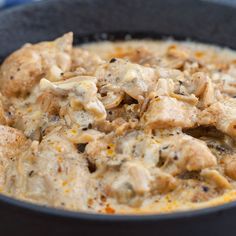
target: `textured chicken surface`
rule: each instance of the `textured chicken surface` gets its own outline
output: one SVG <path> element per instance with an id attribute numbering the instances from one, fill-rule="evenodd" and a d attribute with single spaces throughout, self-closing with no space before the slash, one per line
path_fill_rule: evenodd
<path id="1" fill-rule="evenodd" d="M 236 127 L 236 53 L 232 50 L 190 42 L 177 42 L 172 40 L 158 41 L 147 40 L 116 42 L 103 42 L 83 45 L 79 47 L 72 47 L 73 33 L 69 33 L 51 42 L 44 42 L 33 45 L 27 44 L 8 57 L 0 66 L 0 193 L 26 201 L 76 211 L 82 211 L 112 214 L 138 214 L 161 213 L 193 209 L 212 206 L 236 200 L 236 151 L 235 147 Z"/>

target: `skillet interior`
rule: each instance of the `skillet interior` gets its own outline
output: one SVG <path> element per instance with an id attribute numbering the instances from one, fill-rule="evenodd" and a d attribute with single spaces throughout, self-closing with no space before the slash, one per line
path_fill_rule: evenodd
<path id="1" fill-rule="evenodd" d="M 103 33 L 108 32 L 112 39 L 123 38 L 126 32 L 136 37 L 149 37 L 156 38 L 162 36 L 173 36 L 178 39 L 190 38 L 194 40 L 222 45 L 236 48 L 236 9 L 227 5 L 222 5 L 210 2 L 191 0 L 180 0 L 152 1 L 132 0 L 127 1 L 123 0 L 53 0 L 8 10 L 0 14 L 0 60 L 26 42 L 35 42 L 52 39 L 66 32 L 71 31 L 75 33 L 75 44 L 81 43 L 85 40 L 103 39 Z M 149 232 L 161 232 L 161 235 L 173 235 L 173 233 L 187 235 L 190 230 L 196 227 L 191 235 L 215 233 L 215 235 L 223 235 L 223 231 L 215 226 L 222 228 L 227 227 L 232 234 L 236 234 L 232 220 L 236 215 L 236 208 L 235 203 L 215 208 L 186 213 L 172 214 L 167 216 L 111 217 L 75 213 L 71 214 L 44 208 L 40 213 L 40 208 L 4 197 L 0 197 L 0 218 L 2 222 L 0 228 L 8 235 L 19 230 L 27 234 L 32 232 L 36 235 L 47 235 L 56 233 L 63 236 L 63 232 L 79 232 L 90 235 L 94 232 L 101 232 L 105 235 L 111 232 L 116 235 L 121 233 L 126 234 L 133 232 L 138 235 Z M 9 223 L 16 219 L 14 227 L 9 227 Z M 37 226 L 40 226 L 41 232 L 36 231 Z M 141 224 L 136 224 L 133 220 L 138 220 Z M 109 226 L 105 224 L 109 221 Z"/>

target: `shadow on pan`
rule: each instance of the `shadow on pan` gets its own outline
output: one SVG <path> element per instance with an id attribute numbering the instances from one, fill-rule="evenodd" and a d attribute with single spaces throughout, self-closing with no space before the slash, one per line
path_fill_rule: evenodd
<path id="1" fill-rule="evenodd" d="M 236 8 L 228 2 L 226 4 L 213 1 L 188 0 L 81 0 L 47 0 L 40 2 L 19 7 L 0 12 L 0 59 L 3 60 L 7 55 L 27 42 L 36 42 L 53 39 L 69 31 L 73 31 L 75 35 L 75 45 L 89 41 L 109 39 L 113 40 L 122 39 L 130 35 L 136 38 L 158 38 L 171 36 L 178 39 L 188 39 L 236 48 Z M 5 236 L 12 235 L 27 235 L 42 236 L 81 235 L 135 235 L 185 236 L 208 235 L 220 236 L 227 235 L 236 235 L 235 221 L 236 217 L 236 202 L 214 208 L 164 215 L 136 216 L 110 216 L 70 212 L 42 207 L 0 196 L 0 234 Z"/>

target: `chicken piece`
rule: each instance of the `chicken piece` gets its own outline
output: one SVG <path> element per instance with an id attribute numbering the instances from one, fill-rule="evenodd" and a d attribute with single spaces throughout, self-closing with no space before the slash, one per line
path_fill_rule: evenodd
<path id="1" fill-rule="evenodd" d="M 151 173 L 154 179 L 152 182 L 151 187 L 153 192 L 162 193 L 160 194 L 167 193 L 173 190 L 177 187 L 178 181 L 171 175 L 162 171 L 158 168 L 154 168 L 156 169 L 151 172 Z"/>
<path id="2" fill-rule="evenodd" d="M 20 131 L 16 129 L 6 126 L 0 125 L 0 154 L 1 158 L 15 158 L 18 156 L 17 155 L 27 142 L 27 140 L 24 134 Z"/>
<path id="3" fill-rule="evenodd" d="M 198 122 L 202 125 L 214 126 L 221 131 L 233 137 L 236 137 L 236 100 L 233 98 L 229 98 L 222 101 L 217 102 L 213 104 L 209 107 L 204 110 L 200 113 Z"/>
<path id="4" fill-rule="evenodd" d="M 114 86 L 119 86 L 120 90 L 124 92 L 133 98 L 138 100 L 146 93 L 154 89 L 157 78 L 155 70 L 152 68 L 144 67 L 137 64 L 134 64 L 124 60 L 118 59 L 114 59 L 108 64 L 99 67 L 95 74 L 98 79 L 98 86 L 102 86 L 105 84 L 110 84 Z"/>
<path id="5" fill-rule="evenodd" d="M 219 79 L 222 85 L 220 88 L 221 92 L 228 95 L 232 97 L 235 97 L 236 95 L 236 84 L 235 77 L 234 73 L 235 69 L 231 68 L 227 73 L 217 73 L 215 76 L 219 77 Z M 231 70 L 233 69 L 233 71 Z"/>
<path id="6" fill-rule="evenodd" d="M 62 73 L 70 69 L 71 65 L 71 56 L 70 56 L 72 48 L 72 33 L 68 33 L 62 37 L 52 42 L 43 42 L 38 44 L 32 45 L 27 44 L 27 45 L 12 54 L 5 60 L 0 69 L 0 90 L 3 95 L 10 97 L 16 97 L 20 95 L 24 96 L 31 92 L 32 88 L 38 83 L 41 78 L 46 76 L 46 78 L 53 81 L 61 78 L 61 73 Z"/>
<path id="7" fill-rule="evenodd" d="M 92 181 L 89 180 L 89 173 L 86 160 L 78 152 L 74 144 L 70 142 L 66 139 L 61 131 L 56 130 L 44 137 L 44 138 L 38 147 L 38 150 L 35 155 L 33 164 L 30 167 L 32 171 L 29 178 L 27 174 L 27 184 L 23 191 L 24 196 L 31 200 L 41 199 L 45 204 L 49 204 L 58 207 L 69 207 L 72 209 L 78 209 L 85 210 L 86 208 L 88 186 L 92 186 Z"/>
<path id="8" fill-rule="evenodd" d="M 224 189 L 230 189 L 231 187 L 231 186 L 227 179 L 223 176 L 217 171 L 215 170 L 205 169 L 201 171 L 201 176 L 203 176 L 206 180 L 207 181 L 211 184 L 213 183 L 214 184 L 218 187 Z"/>
<path id="9" fill-rule="evenodd" d="M 0 176 L 0 189 L 4 188 L 3 187 L 4 181 L 5 183 L 6 170 L 9 166 L 13 165 L 13 162 L 17 159 L 21 152 L 22 152 L 26 149 L 27 149 L 29 143 L 24 135 L 21 131 L 6 126 L 0 125 Z"/>
<path id="10" fill-rule="evenodd" d="M 156 166 L 159 160 L 159 147 L 160 147 L 159 143 L 155 141 L 152 137 L 141 132 L 134 131 L 127 134 L 118 138 L 117 142 L 116 143 L 116 149 L 117 153 L 122 154 L 124 154 L 131 157 L 143 162 L 145 166 L 151 167 L 152 166 Z"/>
<path id="11" fill-rule="evenodd" d="M 179 135 L 177 136 L 172 136 L 166 139 L 162 144 L 160 148 L 161 152 L 160 157 L 164 162 L 163 169 L 170 173 L 175 175 L 180 173 L 184 171 L 198 171 L 209 167 L 213 167 L 217 164 L 216 157 L 213 155 L 204 142 L 187 135 Z"/>
<path id="12" fill-rule="evenodd" d="M 231 155 L 226 162 L 225 167 L 225 174 L 231 178 L 231 179 L 236 180 L 236 157 L 234 154 L 233 158 Z"/>
<path id="13" fill-rule="evenodd" d="M 177 99 L 168 97 L 161 96 L 152 100 L 149 105 L 148 109 L 144 114 L 142 118 L 142 122 L 145 127 L 153 129 L 160 128 L 180 127 L 184 128 L 188 128 L 193 127 L 195 126 L 197 122 L 197 118 L 198 110 L 197 108 L 185 102 L 179 101 Z"/>
<path id="14" fill-rule="evenodd" d="M 96 78 L 87 76 L 80 76 L 82 77 L 77 77 L 60 82 L 55 82 L 53 83 L 43 78 L 40 82 L 40 87 L 41 91 L 50 90 L 51 90 L 57 94 L 62 95 L 69 95 L 70 103 L 71 107 L 76 111 L 77 109 L 81 110 L 81 105 L 87 111 L 94 115 L 95 119 L 98 120 L 104 120 L 106 117 L 106 111 L 102 103 L 98 98 L 97 95 Z"/>
<path id="15" fill-rule="evenodd" d="M 90 75 L 90 76 L 94 75 L 95 72 L 98 66 L 104 63 L 106 63 L 97 55 L 80 48 L 73 48 L 72 53 L 72 70 L 77 70 L 80 68 L 84 69 L 84 75 Z"/>
<path id="16" fill-rule="evenodd" d="M 141 196 L 150 191 L 150 185 L 152 178 L 149 172 L 141 163 L 135 162 L 127 162 L 122 165 L 121 170 L 115 179 L 111 184 L 110 194 L 117 199 L 119 203 L 131 203 L 133 199 L 137 195 Z"/>

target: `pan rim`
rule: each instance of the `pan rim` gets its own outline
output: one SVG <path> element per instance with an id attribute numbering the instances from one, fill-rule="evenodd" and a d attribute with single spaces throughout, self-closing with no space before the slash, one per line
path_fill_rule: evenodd
<path id="1" fill-rule="evenodd" d="M 34 213 L 41 214 L 45 216 L 49 216 L 63 218 L 85 221 L 104 222 L 138 222 L 169 221 L 182 219 L 189 218 L 187 219 L 206 216 L 212 214 L 219 213 L 235 208 L 236 210 L 236 201 L 231 202 L 215 206 L 193 210 L 181 211 L 170 213 L 165 213 L 157 214 L 157 213 L 132 215 L 126 214 L 116 214 L 112 215 L 75 211 L 71 211 L 64 209 L 50 207 L 37 204 L 20 200 L 1 194 L 0 195 L 0 202 L 24 210 Z M 0 11 L 0 16 L 3 17 L 8 14 L 12 14 L 15 12 L 36 7 L 47 5 L 50 3 L 56 2 L 59 0 L 49 0 L 47 1 L 42 1 L 38 2 L 28 3 L 10 8 L 5 9 Z M 230 8 L 234 7 L 233 5 L 216 2 L 204 1 L 200 2 L 215 5 L 222 5 Z M 94 0 L 87 0 L 92 1 Z M 66 1 L 62 0 L 60 1 Z"/>

